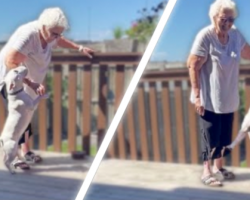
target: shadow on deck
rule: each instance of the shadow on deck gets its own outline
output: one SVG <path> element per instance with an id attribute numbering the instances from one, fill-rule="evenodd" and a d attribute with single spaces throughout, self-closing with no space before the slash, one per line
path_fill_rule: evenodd
<path id="1" fill-rule="evenodd" d="M 129 199 L 134 200 L 196 200 L 200 199 L 209 200 L 250 200 L 250 169 L 244 168 L 230 168 L 236 173 L 237 177 L 233 182 L 226 182 L 223 188 L 209 188 L 202 185 L 199 180 L 200 171 L 202 166 L 148 162 L 136 161 L 114 160 L 107 159 L 102 162 L 85 199 L 88 200 L 125 200 Z M 72 160 L 67 154 L 49 153 L 44 153 L 40 152 L 44 159 L 43 163 L 35 166 L 29 171 L 25 172 L 17 171 L 16 175 L 10 175 L 1 164 L 0 169 L 0 174 L 1 178 L 0 187 L 0 199 L 9 200 L 74 200 L 79 190 L 91 164 L 92 160 L 78 161 Z"/>

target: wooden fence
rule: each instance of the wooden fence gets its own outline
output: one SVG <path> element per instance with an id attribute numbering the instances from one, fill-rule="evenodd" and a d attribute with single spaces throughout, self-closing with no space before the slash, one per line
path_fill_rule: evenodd
<path id="1" fill-rule="evenodd" d="M 67 141 L 67 152 L 75 151 L 80 143 L 80 150 L 84 150 L 89 156 L 92 146 L 91 142 L 93 134 L 98 138 L 97 149 L 101 142 L 107 129 L 110 124 L 138 64 L 141 58 L 141 54 L 132 53 L 120 54 L 97 54 L 92 60 L 78 54 L 58 54 L 54 53 L 49 73 L 45 83 L 51 94 L 51 98 L 40 103 L 36 116 L 33 120 L 35 131 L 35 138 L 31 144 L 35 148 L 41 150 L 47 150 L 48 146 L 52 146 L 54 151 L 62 151 L 63 140 Z M 188 73 L 186 68 L 168 69 L 162 71 L 146 71 L 143 76 L 128 106 L 121 122 L 118 127 L 117 132 L 112 140 L 107 153 L 107 157 L 124 159 L 147 160 L 162 162 L 200 163 L 200 142 L 198 118 L 193 107 L 189 102 L 190 88 Z M 245 65 L 240 67 L 240 76 L 241 106 L 239 111 L 235 113 L 233 138 L 235 138 L 245 111 L 250 105 L 250 66 Z M 243 143 L 235 148 L 232 154 L 225 161 L 228 165 L 239 166 L 243 161 L 250 167 L 250 145 L 248 137 Z M 6 112 L 2 109 L 0 113 L 0 129 L 4 123 Z M 3 102 L 1 98 L 0 106 L 3 107 Z"/>
<path id="2" fill-rule="evenodd" d="M 185 67 L 178 69 L 167 69 L 163 71 L 153 72 L 145 72 L 141 80 L 130 106 L 127 110 L 127 122 L 125 118 L 122 123 L 127 123 L 128 127 L 127 135 L 126 137 L 120 127 L 118 130 L 117 138 L 114 138 L 114 143 L 117 143 L 117 152 L 114 157 L 157 161 L 185 163 L 201 163 L 200 156 L 200 141 L 198 117 L 193 106 L 189 101 L 190 95 L 190 85 L 188 71 Z M 238 130 L 244 116 L 245 110 L 249 108 L 250 104 L 250 65 L 243 65 L 240 69 L 240 84 L 239 82 L 241 101 L 241 105 L 239 109 L 235 114 L 233 128 L 233 138 L 236 137 Z M 227 165 L 239 166 L 242 165 L 250 166 L 250 147 L 249 138 L 246 136 L 246 140 L 234 149 L 231 156 L 224 160 Z M 124 137 L 127 145 L 124 146 Z M 128 152 L 125 156 L 123 152 Z"/>
<path id="3" fill-rule="evenodd" d="M 193 106 L 189 100 L 191 90 L 187 68 L 180 68 L 178 69 L 167 69 L 163 71 L 154 72 L 150 71 L 145 72 L 126 111 L 126 113 L 109 148 L 109 156 L 124 159 L 147 160 L 161 162 L 194 163 L 193 164 L 201 163 L 200 156 L 200 141 L 198 117 Z M 246 110 L 250 107 L 250 65 L 242 65 L 240 68 L 240 80 L 239 84 L 241 100 L 241 104 L 239 110 L 235 112 L 233 128 L 233 137 L 235 139 Z M 224 160 L 225 164 L 236 166 L 250 166 L 250 143 L 247 136 L 245 141 L 234 149 L 231 155 Z"/>
<path id="4" fill-rule="evenodd" d="M 103 136 L 110 120 L 112 120 L 107 115 L 108 108 L 114 104 L 114 97 L 107 99 L 107 94 L 114 93 L 112 90 L 115 84 L 117 92 L 123 91 L 121 79 L 124 78 L 127 71 L 133 71 L 138 64 L 141 58 L 141 53 L 114 53 L 96 54 L 92 60 L 79 54 L 70 54 L 54 53 L 48 75 L 44 83 L 50 93 L 50 99 L 41 101 L 38 108 L 35 119 L 32 120 L 35 137 L 31 144 L 35 148 L 41 150 L 47 150 L 49 145 L 53 151 L 61 152 L 64 147 L 62 140 L 67 140 L 67 151 L 71 152 L 77 150 L 77 135 L 78 141 L 86 153 L 90 155 L 91 133 L 98 131 L 99 144 Z M 0 128 L 2 129 L 7 112 L 1 108 L 0 117 Z M 4 108 L 3 100 L 1 97 L 0 106 Z M 117 77 L 115 81 L 111 80 L 114 75 Z M 92 124 L 94 120 L 96 123 Z"/>

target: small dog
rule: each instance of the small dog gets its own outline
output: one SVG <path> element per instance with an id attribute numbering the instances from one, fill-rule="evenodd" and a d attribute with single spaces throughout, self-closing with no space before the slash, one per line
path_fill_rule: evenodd
<path id="1" fill-rule="evenodd" d="M 237 135 L 237 136 L 231 144 L 227 146 L 223 149 L 223 153 L 221 154 L 225 155 L 232 151 L 232 149 L 242 141 L 247 135 L 247 133 L 250 139 L 250 107 L 249 109 L 245 116 L 244 117 L 243 121 L 241 125 L 241 127 Z"/>
<path id="2" fill-rule="evenodd" d="M 8 103 L 8 115 L 0 137 L 0 145 L 2 149 L 3 155 L 3 161 L 5 165 L 12 175 L 15 173 L 15 167 L 11 164 L 18 155 L 20 157 L 18 149 L 18 142 L 21 136 L 24 132 L 30 122 L 30 118 L 26 116 L 28 116 L 29 112 L 34 110 L 38 104 L 40 100 L 48 98 L 47 94 L 40 96 L 39 95 L 36 99 L 32 99 L 24 90 L 23 83 L 23 79 L 27 76 L 28 72 L 27 68 L 24 66 L 20 66 L 10 70 L 7 74 L 4 79 L 0 84 L 6 88 Z"/>

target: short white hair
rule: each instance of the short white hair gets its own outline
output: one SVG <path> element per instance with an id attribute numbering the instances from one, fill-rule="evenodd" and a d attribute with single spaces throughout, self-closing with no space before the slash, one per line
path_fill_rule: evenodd
<path id="1" fill-rule="evenodd" d="M 65 30 L 69 28 L 68 21 L 64 13 L 60 8 L 56 7 L 54 8 L 48 8 L 43 11 L 40 15 L 38 20 L 39 24 L 40 27 L 45 26 L 50 27 L 48 28 L 61 27 Z"/>
<path id="2" fill-rule="evenodd" d="M 237 17 L 238 14 L 235 2 L 231 0 L 215 0 L 215 1 L 212 5 L 211 3 L 209 14 L 210 19 L 213 25 L 215 25 L 214 18 L 217 14 L 218 15 L 221 10 L 223 10 L 228 9 L 233 11 L 234 15 L 234 17 Z"/>

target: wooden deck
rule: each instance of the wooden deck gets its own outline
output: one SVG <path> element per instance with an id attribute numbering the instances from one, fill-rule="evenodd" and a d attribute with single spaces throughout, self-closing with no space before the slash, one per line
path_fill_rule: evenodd
<path id="1" fill-rule="evenodd" d="M 163 200 L 198 200 L 202 199 L 207 200 L 250 200 L 250 168 L 231 168 L 237 174 L 237 179 L 231 182 L 225 182 L 223 188 L 207 188 L 200 183 L 199 178 L 201 170 L 201 166 L 150 162 L 115 160 L 104 160 L 100 166 L 93 183 L 90 187 L 85 199 L 90 200 L 150 200 L 154 199 Z M 77 193 L 91 164 L 91 160 L 79 161 L 72 160 L 67 154 L 49 153 L 38 152 L 44 157 L 44 162 L 39 165 L 33 166 L 29 172 L 18 171 L 16 175 L 10 175 L 2 165 L 0 167 L 0 174 L 1 178 L 0 185 L 0 199 L 7 200 L 74 200 Z"/>

